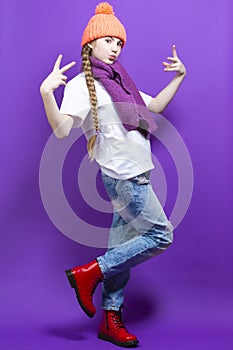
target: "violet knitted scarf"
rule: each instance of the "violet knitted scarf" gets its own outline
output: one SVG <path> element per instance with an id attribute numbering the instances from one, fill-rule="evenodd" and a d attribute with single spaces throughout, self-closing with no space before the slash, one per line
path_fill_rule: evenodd
<path id="1" fill-rule="evenodd" d="M 100 81 L 103 86 L 109 94 L 114 102 L 121 121 L 126 130 L 138 130 L 146 137 L 157 129 L 157 126 L 153 118 L 147 108 L 137 88 L 131 78 L 121 64 L 117 61 L 112 64 L 107 64 L 99 60 L 92 56 L 90 56 L 91 65 L 94 78 Z"/>

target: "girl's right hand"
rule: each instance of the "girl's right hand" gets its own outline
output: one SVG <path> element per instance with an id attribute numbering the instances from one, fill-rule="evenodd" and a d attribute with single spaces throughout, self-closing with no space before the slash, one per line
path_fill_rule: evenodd
<path id="1" fill-rule="evenodd" d="M 53 70 L 42 83 L 40 87 L 40 91 L 42 95 L 44 93 L 46 94 L 52 92 L 57 89 L 60 85 L 66 85 L 67 75 L 66 77 L 63 73 L 65 72 L 77 63 L 74 61 L 68 64 L 61 68 L 60 69 L 60 64 L 62 59 L 62 55 L 60 54 L 55 62 Z"/>

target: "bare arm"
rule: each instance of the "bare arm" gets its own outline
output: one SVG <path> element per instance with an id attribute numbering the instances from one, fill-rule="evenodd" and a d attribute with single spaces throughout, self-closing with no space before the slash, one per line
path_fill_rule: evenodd
<path id="1" fill-rule="evenodd" d="M 163 62 L 164 67 L 165 65 L 164 71 L 177 71 L 176 75 L 173 79 L 157 96 L 153 98 L 148 107 L 151 112 L 158 113 L 162 113 L 167 106 L 173 98 L 177 91 L 184 78 L 186 75 L 186 71 L 185 67 L 181 61 L 178 57 L 176 52 L 175 45 L 173 45 L 172 49 L 173 57 L 168 57 L 167 59 L 173 63 L 171 63 Z"/>
<path id="2" fill-rule="evenodd" d="M 56 136 L 56 137 L 61 138 L 68 136 L 73 124 L 73 118 L 68 115 L 62 115 L 59 110 L 58 106 L 53 93 L 55 89 L 56 89 L 61 85 L 66 85 L 67 77 L 63 73 L 73 66 L 75 62 L 70 63 L 62 68 L 60 68 L 61 58 L 62 60 L 62 55 L 59 56 L 55 63 L 53 70 L 49 75 L 42 83 L 40 87 L 40 91 L 43 101 L 46 114 L 48 121 Z"/>

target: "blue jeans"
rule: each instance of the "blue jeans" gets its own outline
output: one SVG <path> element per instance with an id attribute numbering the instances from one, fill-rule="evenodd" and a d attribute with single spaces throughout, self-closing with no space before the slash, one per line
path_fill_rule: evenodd
<path id="1" fill-rule="evenodd" d="M 102 307 L 107 310 L 119 310 L 123 302 L 124 297 L 123 293 L 130 276 L 130 269 L 134 266 L 150 258 L 159 254 L 168 248 L 172 242 L 173 238 L 173 228 L 166 216 L 160 203 L 151 186 L 148 173 L 144 173 L 128 180 L 119 180 L 102 173 L 102 177 L 104 185 L 113 205 L 113 219 L 110 231 L 108 245 L 108 249 L 104 255 L 98 257 L 97 260 L 104 277 L 102 295 Z"/>

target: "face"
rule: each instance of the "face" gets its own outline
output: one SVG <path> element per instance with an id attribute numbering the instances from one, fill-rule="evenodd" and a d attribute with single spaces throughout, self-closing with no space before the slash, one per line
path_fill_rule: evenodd
<path id="1" fill-rule="evenodd" d="M 119 56 L 121 52 L 121 50 L 123 43 L 121 40 L 115 37 L 102 37 L 104 38 L 99 38 L 95 40 L 91 43 L 89 45 L 92 49 L 92 56 L 104 62 L 105 63 L 110 64 L 114 63 Z"/>

